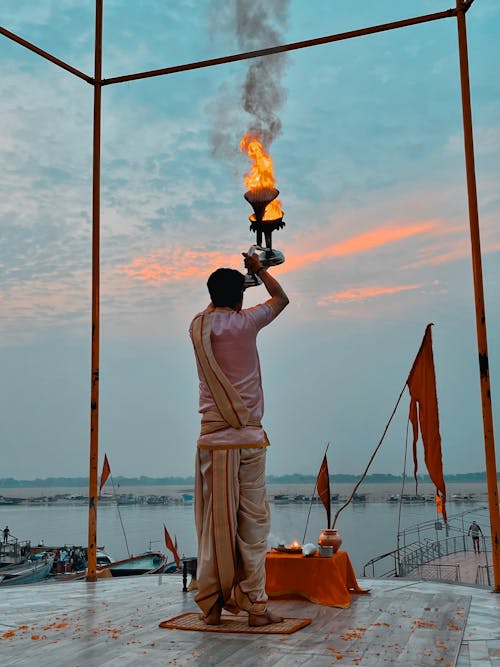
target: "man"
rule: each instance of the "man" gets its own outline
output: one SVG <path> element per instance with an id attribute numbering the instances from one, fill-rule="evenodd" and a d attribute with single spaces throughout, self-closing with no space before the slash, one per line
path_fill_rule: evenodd
<path id="1" fill-rule="evenodd" d="M 482 536 L 482 531 L 480 527 L 475 520 L 473 521 L 468 530 L 468 535 L 470 535 L 473 543 L 474 553 L 480 554 L 480 533 Z"/>
<path id="2" fill-rule="evenodd" d="M 3 530 L 3 542 L 7 544 L 8 540 L 10 534 L 10 530 L 7 524 Z"/>
<path id="3" fill-rule="evenodd" d="M 249 309 L 242 309 L 245 276 L 237 270 L 222 268 L 212 273 L 207 283 L 211 301 L 207 309 L 195 317 L 189 329 L 195 352 L 199 379 L 199 410 L 202 415 L 200 436 L 197 445 L 195 493 L 195 517 L 198 540 L 198 593 L 195 599 L 202 611 L 204 621 L 211 625 L 219 624 L 222 608 L 247 611 L 249 626 L 261 626 L 282 621 L 268 609 L 265 588 L 265 560 L 270 523 L 270 517 L 265 485 L 265 456 L 269 442 L 261 424 L 264 408 L 259 359 L 255 342 L 258 332 L 273 321 L 289 303 L 288 297 L 276 279 L 269 274 L 257 256 L 244 253 L 246 269 L 260 277 L 270 297 L 266 302 Z"/>

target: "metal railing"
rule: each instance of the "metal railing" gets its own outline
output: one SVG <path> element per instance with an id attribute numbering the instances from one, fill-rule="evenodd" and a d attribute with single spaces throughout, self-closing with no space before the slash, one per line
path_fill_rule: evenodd
<path id="1" fill-rule="evenodd" d="M 28 556 L 30 549 L 30 541 L 21 541 L 11 535 L 9 540 L 5 542 L 0 542 L 0 563 L 5 563 L 7 564 L 19 561 Z"/>
<path id="2" fill-rule="evenodd" d="M 403 577 L 412 572 L 417 571 L 419 567 L 428 564 L 428 563 L 441 557 L 463 551 L 463 542 L 460 536 L 457 536 L 433 542 L 429 540 L 422 542 L 416 541 L 370 560 L 363 568 L 363 576 L 368 576 L 371 568 L 371 575 L 383 578 L 390 577 Z M 380 565 L 384 561 L 392 561 L 390 568 L 382 573 L 376 573 L 375 568 L 376 564 Z"/>
<path id="3" fill-rule="evenodd" d="M 416 572 L 418 574 L 418 578 L 423 580 L 457 582 L 461 582 L 460 569 L 460 565 L 430 563 L 418 565 Z"/>
<path id="4" fill-rule="evenodd" d="M 367 562 L 363 568 L 363 576 L 368 576 L 380 578 L 404 577 L 410 575 L 422 578 L 430 578 L 430 573 L 434 574 L 433 579 L 445 581 L 461 581 L 459 566 L 454 564 L 441 564 L 433 563 L 432 567 L 423 568 L 434 561 L 444 556 L 472 551 L 472 543 L 467 531 L 467 522 L 463 521 L 467 514 L 478 512 L 478 507 L 449 518 L 447 525 L 440 520 L 428 521 L 406 529 L 398 534 L 398 548 L 374 558 Z M 486 566 L 478 566 L 478 571 L 475 582 L 491 586 L 491 567 L 486 559 Z M 481 547 L 488 560 L 488 552 L 491 552 L 491 538 L 482 534 L 481 539 Z M 406 539 L 411 536 L 415 540 L 407 544 Z M 438 539 L 443 530 L 446 538 Z"/>
<path id="5" fill-rule="evenodd" d="M 490 586 L 492 585 L 493 569 L 492 565 L 478 565 L 477 570 L 475 582 L 476 585 Z"/>

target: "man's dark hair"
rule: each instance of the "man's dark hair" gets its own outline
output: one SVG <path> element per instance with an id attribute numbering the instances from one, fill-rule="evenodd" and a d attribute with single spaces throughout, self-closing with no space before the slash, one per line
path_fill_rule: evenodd
<path id="1" fill-rule="evenodd" d="M 245 277 L 242 273 L 237 270 L 228 268 L 220 268 L 211 274 L 207 282 L 207 286 L 210 294 L 211 300 L 215 307 L 228 307 L 233 308 L 241 302 L 243 294 Z"/>

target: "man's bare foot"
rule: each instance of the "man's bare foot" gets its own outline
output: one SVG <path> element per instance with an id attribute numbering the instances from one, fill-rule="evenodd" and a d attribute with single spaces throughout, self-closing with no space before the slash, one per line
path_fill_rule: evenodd
<path id="1" fill-rule="evenodd" d="M 221 625 L 221 610 L 220 605 L 216 604 L 207 615 L 200 614 L 200 618 L 204 621 L 205 624 L 210 625 Z"/>
<path id="2" fill-rule="evenodd" d="M 284 619 L 267 609 L 263 614 L 259 614 L 249 613 L 248 620 L 248 625 L 251 627 L 260 627 L 268 625 L 277 623 L 281 623 Z"/>

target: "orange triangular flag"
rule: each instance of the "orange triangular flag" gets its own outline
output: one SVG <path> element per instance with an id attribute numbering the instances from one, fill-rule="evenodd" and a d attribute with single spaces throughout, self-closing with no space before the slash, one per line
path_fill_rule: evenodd
<path id="1" fill-rule="evenodd" d="M 330 528 L 331 518 L 331 506 L 330 483 L 327 458 L 325 453 L 317 478 L 317 489 L 319 497 L 325 507 L 327 514 L 327 528 Z"/>
<path id="2" fill-rule="evenodd" d="M 178 568 L 180 568 L 180 559 L 177 550 L 176 546 L 173 542 L 164 523 L 164 533 L 166 548 L 172 552 L 175 561 Z"/>
<path id="3" fill-rule="evenodd" d="M 442 512 L 444 521 L 447 521 L 446 508 L 446 490 L 443 472 L 441 445 L 441 438 L 439 430 L 439 418 L 434 364 L 432 346 L 431 323 L 426 328 L 423 340 L 407 380 L 411 398 L 410 402 L 409 417 L 413 427 L 413 452 L 415 481 L 417 478 L 417 472 L 418 466 L 416 446 L 419 434 L 419 425 L 424 449 L 424 459 L 430 477 L 436 488 L 436 494 L 442 502 Z"/>
<path id="4" fill-rule="evenodd" d="M 103 463 L 103 467 L 102 469 L 100 482 L 99 493 L 100 493 L 104 485 L 109 477 L 111 473 L 110 467 L 108 462 L 107 455 L 105 454 Z"/>

